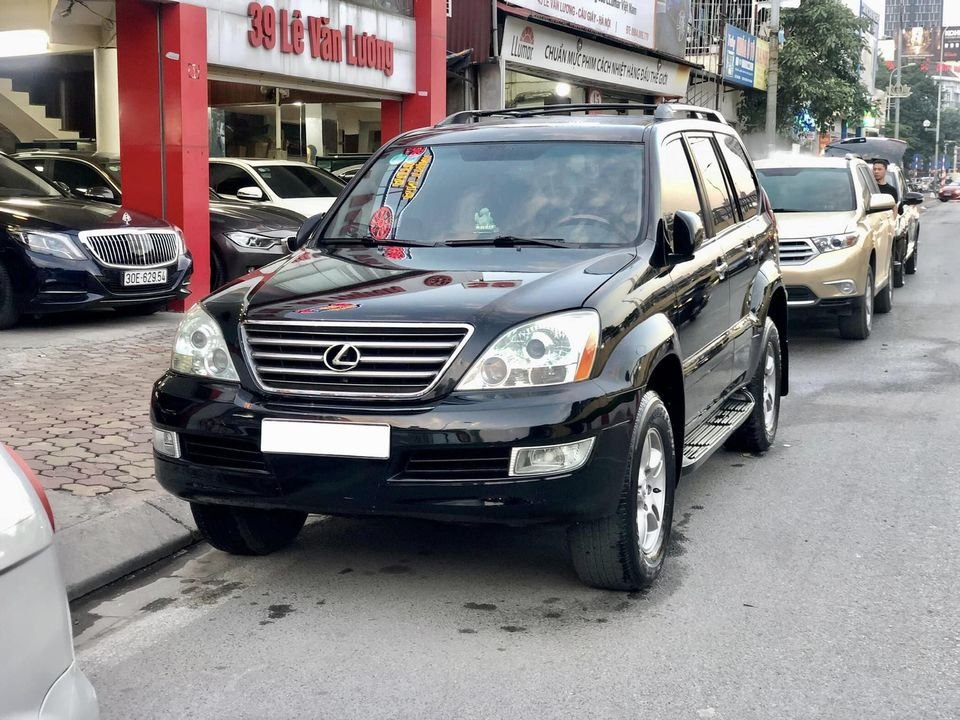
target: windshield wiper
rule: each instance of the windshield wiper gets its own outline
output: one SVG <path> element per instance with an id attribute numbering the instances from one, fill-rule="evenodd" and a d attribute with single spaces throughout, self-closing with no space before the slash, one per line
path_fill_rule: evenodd
<path id="1" fill-rule="evenodd" d="M 368 234 L 363 236 L 353 237 L 324 237 L 320 239 L 321 244 L 327 243 L 331 244 L 335 243 L 356 244 L 361 244 L 368 247 L 381 246 L 428 247 L 427 244 L 403 240 L 385 240 L 381 241 Z"/>
<path id="2" fill-rule="evenodd" d="M 773 208 L 773 213 L 789 213 L 804 212 L 808 211 L 794 209 L 782 208 Z"/>
<path id="3" fill-rule="evenodd" d="M 498 247 L 535 246 L 560 247 L 570 247 L 571 245 L 560 238 L 547 238 L 525 237 L 510 235 L 503 235 L 490 238 L 477 238 L 452 240 L 442 243 L 447 246 L 481 246 L 492 245 Z"/>

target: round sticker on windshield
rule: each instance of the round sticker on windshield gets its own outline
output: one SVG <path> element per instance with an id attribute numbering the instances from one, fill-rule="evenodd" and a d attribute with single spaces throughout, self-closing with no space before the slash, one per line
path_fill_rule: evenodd
<path id="1" fill-rule="evenodd" d="M 385 206 L 378 209 L 373 215 L 369 224 L 371 236 L 378 241 L 383 241 L 389 238 L 393 228 L 393 210 L 389 207 Z"/>
<path id="2" fill-rule="evenodd" d="M 398 153 L 391 156 L 388 160 L 388 164 L 392 166 L 397 165 L 404 161 L 407 157 L 402 153 Z"/>

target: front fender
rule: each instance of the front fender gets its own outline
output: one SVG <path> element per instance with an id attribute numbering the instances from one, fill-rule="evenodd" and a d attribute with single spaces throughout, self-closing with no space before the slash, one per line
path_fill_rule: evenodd
<path id="1" fill-rule="evenodd" d="M 659 313 L 646 319 L 629 332 L 620 342 L 607 360 L 599 380 L 621 390 L 632 390 L 644 387 L 653 371 L 662 359 L 671 354 L 681 358 L 679 339 L 675 328 L 666 315 Z"/>

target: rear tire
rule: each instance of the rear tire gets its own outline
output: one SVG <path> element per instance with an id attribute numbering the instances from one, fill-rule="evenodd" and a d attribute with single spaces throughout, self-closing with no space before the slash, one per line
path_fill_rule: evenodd
<path id="1" fill-rule="evenodd" d="M 228 553 L 238 555 L 267 555 L 290 545 L 300 532 L 307 517 L 307 513 L 285 510 L 270 510 L 219 505 L 210 505 L 191 503 L 192 514 L 203 537 L 214 547 Z"/>
<path id="2" fill-rule="evenodd" d="M 668 410 L 656 391 L 646 391 L 641 399 L 629 447 L 629 462 L 623 478 L 621 496 L 616 512 L 608 517 L 572 525 L 568 531 L 569 550 L 576 572 L 584 583 L 593 587 L 612 590 L 636 590 L 650 586 L 661 572 L 671 529 L 674 495 L 677 478 L 677 465 L 673 434 Z"/>
<path id="3" fill-rule="evenodd" d="M 19 301 L 11 277 L 5 266 L 0 261 L 0 330 L 9 328 L 16 324 L 20 318 L 22 312 L 19 306 Z"/>
<path id="4" fill-rule="evenodd" d="M 840 335 L 845 339 L 865 340 L 869 337 L 872 329 L 874 292 L 874 282 L 873 269 L 868 267 L 865 291 L 861 305 L 851 316 L 840 316 L 838 323 Z"/>
<path id="5" fill-rule="evenodd" d="M 778 329 L 772 320 L 768 318 L 767 339 L 756 370 L 752 379 L 747 387 L 755 402 L 753 410 L 748 418 L 734 433 L 726 443 L 726 448 L 737 451 L 755 453 L 766 452 L 774 442 L 778 426 L 781 395 L 781 350 Z"/>

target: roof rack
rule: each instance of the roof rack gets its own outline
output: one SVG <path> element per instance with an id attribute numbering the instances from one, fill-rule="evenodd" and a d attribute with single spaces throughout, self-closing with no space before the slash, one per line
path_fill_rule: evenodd
<path id="1" fill-rule="evenodd" d="M 715 110 L 691 105 L 666 103 L 661 104 L 622 103 L 596 103 L 592 104 L 576 104 L 546 105 L 539 107 L 487 110 L 471 110 L 454 113 L 438 123 L 435 127 L 441 127 L 479 121 L 483 118 L 512 118 L 516 119 L 548 115 L 614 110 L 621 114 L 625 114 L 630 111 L 645 110 L 647 115 L 652 114 L 656 121 L 683 119 L 702 119 L 727 124 L 721 113 Z"/>

